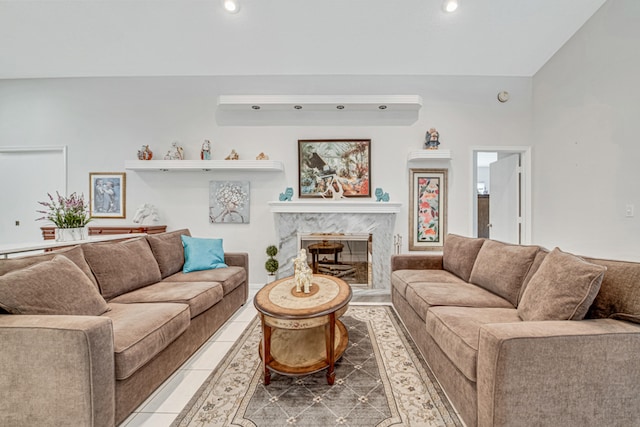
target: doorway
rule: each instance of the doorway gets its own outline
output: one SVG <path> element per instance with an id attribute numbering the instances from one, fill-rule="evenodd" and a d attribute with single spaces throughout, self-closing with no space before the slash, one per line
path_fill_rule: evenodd
<path id="1" fill-rule="evenodd" d="M 483 147 L 473 149 L 473 200 L 472 227 L 474 236 L 494 239 L 508 243 L 523 244 L 530 243 L 530 147 Z"/>
<path id="2" fill-rule="evenodd" d="M 55 196 L 56 190 L 66 197 L 67 177 L 67 156 L 66 147 L 0 147 L 0 192 L 5 202 L 0 204 L 0 244 L 10 244 L 42 241 L 41 226 L 49 225 L 48 221 L 35 221 L 44 215 L 35 211 L 47 209 L 37 203 L 41 201 L 47 201 L 47 192 Z"/>

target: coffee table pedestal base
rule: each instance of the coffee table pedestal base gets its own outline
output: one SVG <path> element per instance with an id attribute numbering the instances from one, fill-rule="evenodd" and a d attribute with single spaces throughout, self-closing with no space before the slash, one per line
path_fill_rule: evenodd
<path id="1" fill-rule="evenodd" d="M 334 320 L 333 327 L 329 324 L 305 329 L 281 329 L 262 324 L 263 336 L 260 345 L 260 356 L 263 362 L 264 374 L 264 384 L 268 385 L 270 381 L 271 371 L 287 375 L 304 375 L 327 369 L 327 381 L 330 386 L 335 382 L 335 362 L 343 355 L 348 343 L 348 333 L 341 320 Z M 329 344 L 333 335 L 333 346 L 329 346 Z M 265 359 L 265 354 L 270 356 Z"/>

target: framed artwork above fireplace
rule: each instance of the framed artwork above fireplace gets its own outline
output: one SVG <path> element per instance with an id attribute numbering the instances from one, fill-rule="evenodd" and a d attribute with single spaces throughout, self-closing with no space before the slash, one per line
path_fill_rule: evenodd
<path id="1" fill-rule="evenodd" d="M 443 249 L 447 225 L 447 169 L 410 169 L 409 237 L 409 250 L 438 251 Z"/>
<path id="2" fill-rule="evenodd" d="M 343 140 L 338 139 L 334 140 L 298 140 L 299 192 L 299 198 L 328 198 L 357 197 L 371 197 L 370 184 L 371 170 L 370 139 L 353 139 Z"/>

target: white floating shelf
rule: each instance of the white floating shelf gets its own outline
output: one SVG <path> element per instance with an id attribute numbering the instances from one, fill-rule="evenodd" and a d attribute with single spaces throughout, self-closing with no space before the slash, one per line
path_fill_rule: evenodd
<path id="1" fill-rule="evenodd" d="M 418 113 L 422 105 L 422 98 L 417 95 L 220 95 L 218 99 L 218 107 L 216 118 L 219 124 L 226 125 L 307 125 L 327 124 L 340 125 L 356 124 L 379 125 L 406 125 L 415 123 L 418 118 Z"/>
<path id="2" fill-rule="evenodd" d="M 409 152 L 408 157 L 408 161 L 431 160 L 451 160 L 451 150 L 440 150 L 442 149 L 432 150 L 424 149 L 422 150 Z"/>
<path id="3" fill-rule="evenodd" d="M 306 201 L 296 200 L 289 202 L 282 202 L 276 201 L 268 202 L 271 212 L 276 213 L 399 213 L 402 205 L 400 202 L 381 202 L 320 199 L 322 200 L 314 200 Z"/>
<path id="4" fill-rule="evenodd" d="M 231 170 L 276 172 L 285 170 L 282 161 L 266 160 L 135 160 L 125 162 L 125 169 L 137 171 L 212 171 Z"/>

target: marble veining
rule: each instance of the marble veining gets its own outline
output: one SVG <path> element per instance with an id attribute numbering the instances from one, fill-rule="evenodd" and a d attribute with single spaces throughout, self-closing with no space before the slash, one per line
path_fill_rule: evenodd
<path id="1" fill-rule="evenodd" d="M 393 252 L 393 233 L 396 213 L 318 213 L 274 212 L 276 229 L 279 240 L 279 250 L 278 259 L 280 263 L 278 278 L 290 276 L 294 274 L 293 259 L 297 254 L 298 248 L 298 233 L 367 233 L 372 235 L 372 269 L 373 276 L 372 289 L 390 289 L 390 258 Z"/>

